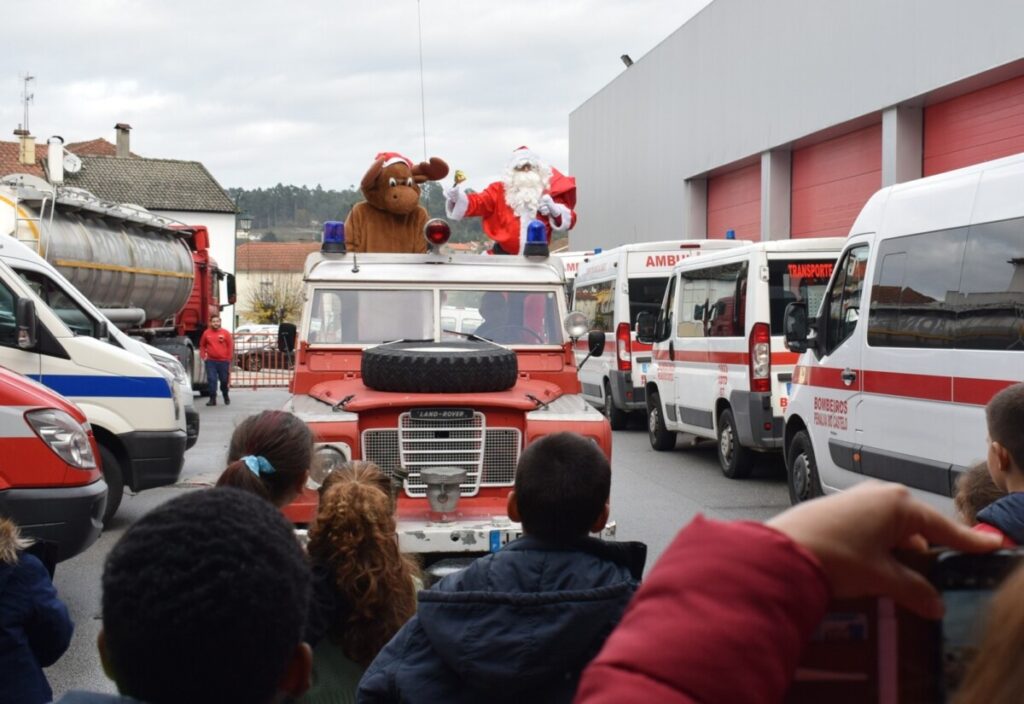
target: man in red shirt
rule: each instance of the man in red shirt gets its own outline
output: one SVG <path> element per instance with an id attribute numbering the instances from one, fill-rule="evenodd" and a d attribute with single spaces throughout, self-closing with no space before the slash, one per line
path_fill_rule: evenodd
<path id="1" fill-rule="evenodd" d="M 211 406 L 217 406 L 217 385 L 218 378 L 225 405 L 230 405 L 229 390 L 229 376 L 230 366 L 233 359 L 233 340 L 230 332 L 221 328 L 221 321 L 219 316 L 211 316 L 209 326 L 204 332 L 200 340 L 200 356 L 205 362 L 210 399 L 206 405 Z"/>

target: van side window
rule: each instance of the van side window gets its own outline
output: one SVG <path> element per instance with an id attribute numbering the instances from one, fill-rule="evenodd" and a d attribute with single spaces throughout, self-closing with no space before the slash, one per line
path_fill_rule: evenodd
<path id="1" fill-rule="evenodd" d="M 740 282 L 746 279 L 746 265 L 742 262 L 686 271 L 682 272 L 680 311 L 677 334 L 681 337 L 727 337 L 744 336 L 744 314 L 745 288 L 741 289 Z"/>
<path id="2" fill-rule="evenodd" d="M 858 246 L 848 251 L 844 257 L 840 266 L 840 272 L 835 278 L 827 298 L 828 306 L 826 341 L 826 353 L 830 353 L 851 335 L 855 329 L 859 316 L 868 256 L 868 246 Z"/>
<path id="3" fill-rule="evenodd" d="M 959 292 L 955 299 L 957 315 L 956 347 L 961 349 L 1024 350 L 1024 219 L 1009 220 L 972 226 L 969 231 L 966 246 Z"/>
<path id="4" fill-rule="evenodd" d="M 607 332 L 615 332 L 614 321 L 615 283 L 613 279 L 609 281 L 585 285 L 576 287 L 574 297 L 574 309 L 586 315 L 590 329 Z"/>
<path id="5" fill-rule="evenodd" d="M 16 347 L 17 339 L 16 312 L 15 314 L 16 297 L 10 289 L 4 284 L 0 282 L 0 345 L 12 347 Z"/>
<path id="6" fill-rule="evenodd" d="M 966 227 L 884 240 L 878 247 L 877 264 L 868 319 L 868 344 L 873 346 L 953 349 L 956 324 L 956 301 L 967 234 Z"/>

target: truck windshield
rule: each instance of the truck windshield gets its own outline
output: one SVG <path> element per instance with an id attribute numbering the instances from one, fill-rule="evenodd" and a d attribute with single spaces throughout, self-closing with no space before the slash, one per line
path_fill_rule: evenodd
<path id="1" fill-rule="evenodd" d="M 815 316 L 835 265 L 835 258 L 829 258 L 818 260 L 803 259 L 797 260 L 769 260 L 770 334 L 777 335 L 782 334 L 785 309 L 789 302 L 803 301 L 807 303 L 809 316 Z"/>
<path id="2" fill-rule="evenodd" d="M 402 339 L 434 339 L 433 291 L 427 290 L 360 290 L 318 289 L 314 293 L 308 340 L 314 344 L 375 344 Z"/>
<path id="3" fill-rule="evenodd" d="M 470 332 L 466 328 L 466 322 L 470 321 L 475 335 L 506 345 L 546 345 L 562 343 L 561 322 L 558 318 L 556 294 L 552 291 L 478 290 L 441 290 L 442 314 L 442 328 L 444 337 L 453 337 L 454 332 Z M 462 329 L 445 325 L 446 319 L 458 319 L 449 312 L 459 311 L 463 322 Z"/>

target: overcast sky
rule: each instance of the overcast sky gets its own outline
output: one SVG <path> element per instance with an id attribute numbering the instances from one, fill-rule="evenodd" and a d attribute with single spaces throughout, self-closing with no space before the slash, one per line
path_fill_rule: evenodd
<path id="1" fill-rule="evenodd" d="M 22 119 L 21 74 L 35 75 L 29 127 L 40 142 L 56 133 L 73 142 L 102 137 L 113 142 L 115 122 L 131 124 L 131 150 L 143 156 L 202 161 L 224 187 L 272 186 L 277 183 L 344 188 L 358 182 L 378 151 L 399 151 L 418 161 L 424 155 L 416 1 L 293 0 L 289 2 L 254 0 L 37 0 L 22 17 L 24 32 L 9 15 L 4 40 L 8 74 L 0 83 L 0 128 L 8 141 Z M 498 176 L 513 147 L 525 143 L 558 168 L 568 169 L 568 114 L 626 69 L 618 57 L 627 52 L 637 61 L 710 1 L 702 0 L 421 0 L 427 152 L 466 172 L 471 186 L 481 188 Z"/>

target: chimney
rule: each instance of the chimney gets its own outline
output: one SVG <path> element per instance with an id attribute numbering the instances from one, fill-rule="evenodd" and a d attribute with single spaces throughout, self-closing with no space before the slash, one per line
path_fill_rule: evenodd
<path id="1" fill-rule="evenodd" d="M 19 139 L 19 163 L 27 165 L 35 165 L 36 161 L 35 154 L 35 144 L 34 137 L 26 130 L 20 127 L 13 132 Z"/>
<path id="2" fill-rule="evenodd" d="M 114 126 L 116 133 L 116 157 L 121 158 L 126 158 L 130 156 L 129 141 L 129 133 L 132 127 L 125 123 L 118 123 Z"/>

